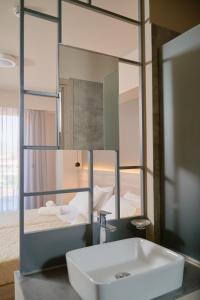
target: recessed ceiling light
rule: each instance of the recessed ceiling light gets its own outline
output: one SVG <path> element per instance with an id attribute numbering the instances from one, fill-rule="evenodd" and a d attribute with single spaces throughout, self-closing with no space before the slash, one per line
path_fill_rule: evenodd
<path id="1" fill-rule="evenodd" d="M 9 54 L 4 53 L 0 53 L 0 68 L 12 68 L 16 66 L 16 58 L 13 56 Z"/>
<path id="2" fill-rule="evenodd" d="M 20 7 L 19 6 L 15 6 L 14 8 L 13 6 L 13 12 L 15 16 L 19 18 L 20 16 Z"/>

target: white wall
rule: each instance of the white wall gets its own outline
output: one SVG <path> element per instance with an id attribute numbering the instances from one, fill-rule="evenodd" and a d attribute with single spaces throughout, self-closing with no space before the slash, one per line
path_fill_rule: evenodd
<path id="1" fill-rule="evenodd" d="M 63 79 L 74 78 L 84 80 L 99 82 L 103 82 L 104 77 L 109 74 L 117 70 L 118 70 L 118 59 L 105 55 L 77 49 L 75 48 L 64 46 L 60 46 L 59 50 L 60 56 L 60 72 L 59 76 Z"/>
<path id="2" fill-rule="evenodd" d="M 60 57 L 60 72 L 59 77 L 62 79 L 74 78 L 79 79 L 86 80 L 90 81 L 103 82 L 104 77 L 113 72 L 119 69 L 119 95 L 133 89 L 139 86 L 139 66 L 130 65 L 125 63 L 118 63 L 118 59 L 110 56 L 91 52 L 61 45 L 59 49 Z"/>
<path id="3" fill-rule="evenodd" d="M 110 1 L 104 0 L 92 0 L 93 4 L 100 7 L 114 12 L 137 20 L 138 18 L 138 0 L 128 0 L 124 1 L 120 0 L 108 0 Z"/>
<path id="4" fill-rule="evenodd" d="M 126 92 L 135 88 L 139 87 L 139 67 L 137 66 L 132 65 L 124 63 L 119 63 L 119 93 L 122 94 Z"/>
<path id="5" fill-rule="evenodd" d="M 82 165 L 82 156 L 81 151 L 69 150 L 66 150 L 62 151 L 57 151 L 56 156 L 56 173 L 57 185 L 57 189 L 66 189 L 83 187 L 87 187 L 88 185 L 88 176 L 85 176 L 83 182 L 82 175 L 82 171 L 85 175 L 85 171 L 83 171 Z M 62 195 L 57 197 L 58 200 L 62 200 L 65 204 L 66 203 L 73 198 L 74 194 L 64 194 Z M 78 161 L 80 162 L 80 166 L 79 168 L 75 167 L 75 163 L 77 162 L 77 154 L 78 156 Z M 85 167 L 87 167 L 87 160 L 85 163 Z"/>
<path id="6" fill-rule="evenodd" d="M 25 97 L 25 108 L 28 109 L 38 110 L 55 111 L 55 99 L 46 97 L 38 97 L 27 95 Z M 18 91 L 6 90 L 1 89 L 0 92 L 0 106 L 6 106 L 19 108 L 19 95 Z"/>
<path id="7" fill-rule="evenodd" d="M 89 10 L 84 10 L 78 6 L 72 5 L 68 3 L 63 3 L 63 7 L 62 14 L 63 12 L 62 29 L 62 40 L 63 44 L 70 45 L 103 53 L 105 53 L 119 57 L 124 57 L 130 53 L 132 53 L 132 59 L 138 59 L 138 57 L 134 57 L 134 51 L 138 46 L 138 26 L 112 18 Z"/>

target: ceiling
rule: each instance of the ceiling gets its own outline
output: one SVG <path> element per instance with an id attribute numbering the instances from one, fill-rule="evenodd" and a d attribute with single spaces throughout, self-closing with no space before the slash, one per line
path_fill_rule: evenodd
<path id="1" fill-rule="evenodd" d="M 62 38 L 64 44 L 72 45 L 78 47 L 106 53 L 110 55 L 119 56 L 126 58 L 137 59 L 138 54 L 137 47 L 137 27 L 128 23 L 123 22 L 67 3 L 63 3 L 63 7 Z M 57 29 L 57 24 L 29 16 L 25 16 L 25 88 L 29 89 L 47 91 L 55 91 L 56 87 L 56 63 L 57 51 L 56 47 Z M 8 53 L 19 57 L 19 19 L 13 14 L 13 7 L 17 5 L 19 1 L 13 0 L 7 0 L 5 1 L 0 1 L 0 51 Z M 0 69 L 0 90 L 17 90 L 19 86 L 19 62 L 16 67 L 11 69 Z M 41 11 L 45 13 L 56 15 L 56 0 L 25 0 L 25 5 L 33 9 Z M 121 89 L 124 92 L 131 88 L 138 86 L 138 68 L 132 68 L 132 75 L 130 78 L 130 65 L 124 66 L 121 75 L 122 80 Z M 126 76 L 127 80 L 122 75 Z"/>

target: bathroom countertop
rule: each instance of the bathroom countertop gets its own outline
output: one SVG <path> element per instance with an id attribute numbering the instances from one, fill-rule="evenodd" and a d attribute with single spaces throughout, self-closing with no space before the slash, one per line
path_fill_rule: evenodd
<path id="1" fill-rule="evenodd" d="M 16 300 L 68 300 L 81 300 L 81 299 L 74 290 L 71 286 L 68 280 L 67 270 L 66 267 L 58 267 L 60 268 L 53 269 L 46 271 L 25 276 L 21 275 L 19 271 L 15 272 L 15 283 L 17 294 Z M 200 292 L 200 268 L 188 263 L 185 263 L 185 267 L 184 274 L 183 284 L 181 288 L 170 293 L 166 295 L 160 296 L 154 300 L 167 300 L 182 299 L 186 299 L 184 296 L 192 293 L 199 290 Z M 186 298 L 188 299 L 200 299 L 200 298 L 193 298 Z"/>

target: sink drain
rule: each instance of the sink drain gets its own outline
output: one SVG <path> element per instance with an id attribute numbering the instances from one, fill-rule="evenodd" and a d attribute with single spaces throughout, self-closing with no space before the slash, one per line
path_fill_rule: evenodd
<path id="1" fill-rule="evenodd" d="M 130 276 L 131 274 L 127 272 L 118 272 L 120 273 L 116 273 L 115 276 L 116 279 L 124 278 Z"/>

